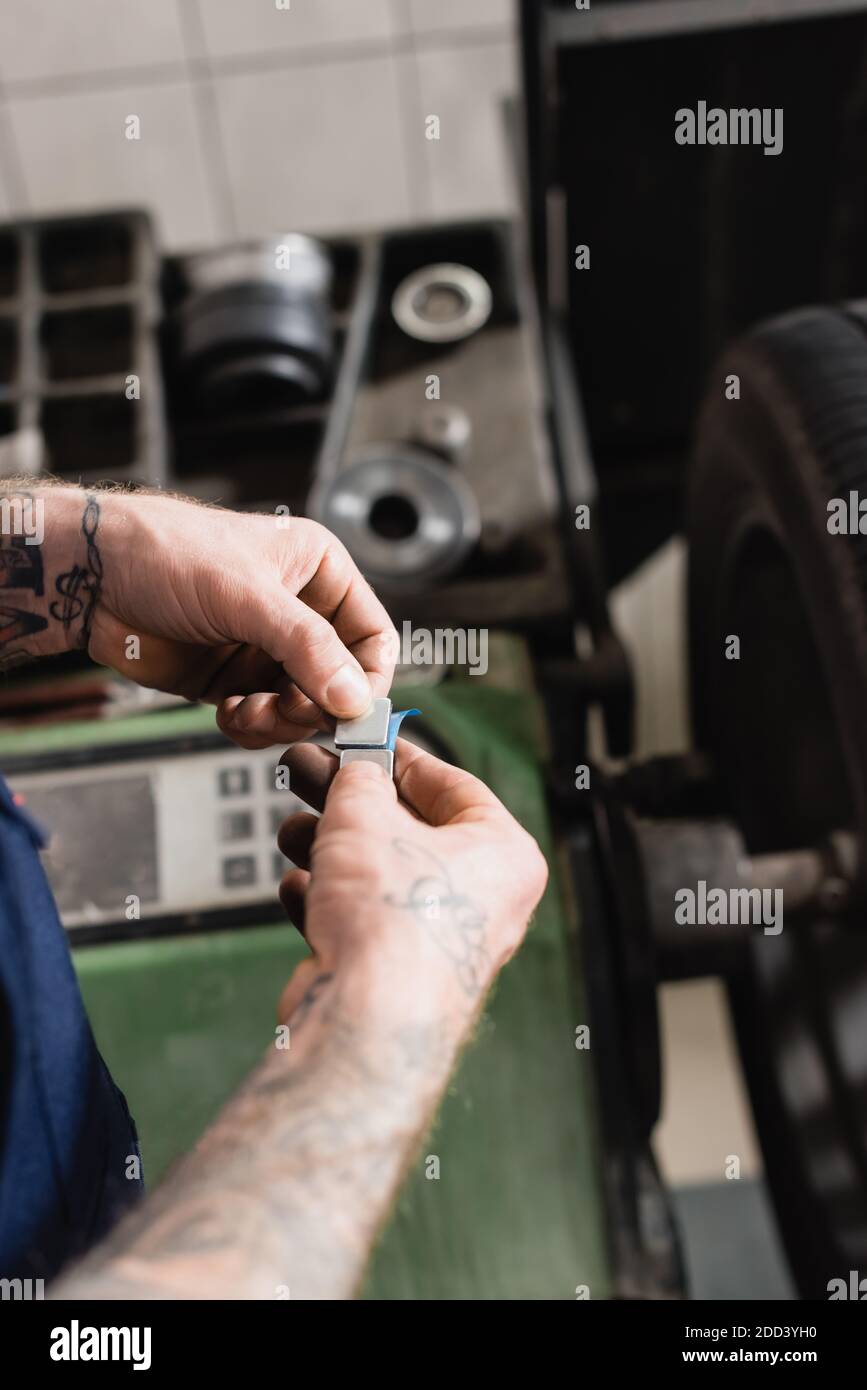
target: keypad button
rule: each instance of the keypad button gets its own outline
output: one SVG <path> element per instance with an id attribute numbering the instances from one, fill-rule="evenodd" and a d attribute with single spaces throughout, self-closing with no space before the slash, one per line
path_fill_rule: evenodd
<path id="1" fill-rule="evenodd" d="M 219 795 L 224 797 L 248 794 L 251 789 L 250 770 L 246 767 L 234 767 L 220 770 L 218 776 Z"/>
<path id="2" fill-rule="evenodd" d="M 222 862 L 222 878 L 224 886 L 229 887 L 249 886 L 255 884 L 257 875 L 256 870 L 256 861 L 254 855 L 239 855 L 225 858 Z"/>
<path id="3" fill-rule="evenodd" d="M 225 842 L 242 840 L 251 838 L 254 833 L 254 824 L 252 812 L 246 811 L 224 811 L 220 817 L 220 839 Z"/>

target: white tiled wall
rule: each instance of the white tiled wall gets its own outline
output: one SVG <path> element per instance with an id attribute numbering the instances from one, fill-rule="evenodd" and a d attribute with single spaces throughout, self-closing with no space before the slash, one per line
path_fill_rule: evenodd
<path id="1" fill-rule="evenodd" d="M 353 225 L 408 221 L 411 214 L 400 124 L 394 117 L 400 106 L 395 57 L 387 52 L 382 56 L 218 77 L 216 84 L 217 106 L 237 227 L 244 234 L 270 227 L 337 229 Z"/>
<path id="2" fill-rule="evenodd" d="M 79 210 L 107 203 L 126 206 L 141 205 L 158 209 L 163 235 L 173 243 L 197 243 L 211 239 L 217 230 L 205 175 L 203 152 L 191 90 L 187 83 L 174 81 L 163 85 L 130 84 L 122 90 L 106 89 L 38 96 L 11 103 L 9 115 L 32 211 L 47 212 L 58 208 Z M 137 114 L 141 123 L 141 140 L 126 140 L 123 125 L 129 114 Z"/>
<path id="3" fill-rule="evenodd" d="M 70 0 L 4 0 L 0 8 L 0 69 L 4 83 L 21 87 L 25 83 L 116 72 L 126 69 L 141 69 L 165 63 L 183 63 L 185 58 L 179 6 L 172 0 Z"/>
<path id="4" fill-rule="evenodd" d="M 418 34 L 443 33 L 487 27 L 494 28 L 510 25 L 512 18 L 512 0 L 404 0 L 400 8 L 408 11 L 411 25 Z"/>
<path id="5" fill-rule="evenodd" d="M 506 211 L 514 204 L 501 104 L 518 86 L 512 0 L 287 0 L 243 0 L 0 0 L 0 216 L 138 204 L 155 212 L 165 245 L 176 249 L 284 227 L 324 231 Z M 141 119 L 141 140 L 126 140 L 124 122 L 130 114 Z M 431 114 L 440 117 L 440 141 L 425 139 L 425 120 Z"/>
<path id="6" fill-rule="evenodd" d="M 422 48 L 417 55 L 418 91 L 423 114 L 438 114 L 440 121 L 440 140 L 425 140 L 422 122 L 416 122 L 413 149 L 426 168 L 432 213 L 436 218 L 474 214 L 477 210 L 506 211 L 511 197 L 509 159 L 502 106 L 502 95 L 517 89 L 517 53 L 509 41 L 464 47 Z"/>
<path id="7" fill-rule="evenodd" d="M 284 53 L 291 57 L 301 51 L 334 45 L 345 46 L 364 41 L 389 41 L 396 31 L 395 18 L 399 7 L 391 5 L 390 0 L 292 0 L 288 9 L 278 9 L 276 3 L 251 3 L 247 0 L 198 0 L 209 54 L 214 58 L 229 59 L 242 55 Z"/>

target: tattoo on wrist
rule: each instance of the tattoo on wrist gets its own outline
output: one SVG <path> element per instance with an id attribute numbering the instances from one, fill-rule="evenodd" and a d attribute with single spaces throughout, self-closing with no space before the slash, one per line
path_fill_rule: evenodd
<path id="1" fill-rule="evenodd" d="M 404 897 L 386 893 L 383 900 L 387 905 L 409 913 L 453 963 L 461 986 L 468 996 L 476 998 L 483 988 L 488 964 L 488 954 L 485 946 L 487 918 L 486 913 L 471 897 L 456 890 L 446 865 L 434 854 L 402 838 L 396 838 L 391 842 L 395 852 L 404 860 L 414 864 L 417 873 Z"/>
<path id="2" fill-rule="evenodd" d="M 0 635 L 0 651 L 3 669 L 7 669 L 28 659 L 26 653 L 9 645 L 41 632 L 48 626 L 47 619 L 14 603 L 5 602 L 9 590 L 31 591 L 36 598 L 44 594 L 43 564 L 40 545 L 27 536 L 22 525 L 13 528 L 13 518 L 17 511 L 20 521 L 24 507 L 31 507 L 33 500 L 31 494 L 17 491 L 4 496 L 4 526 L 0 536 Z"/>
<path id="3" fill-rule="evenodd" d="M 74 645 L 84 649 L 88 647 L 95 607 L 99 599 L 103 574 L 102 561 L 96 538 L 101 514 L 100 506 L 95 496 L 87 494 L 81 524 L 81 532 L 85 539 L 86 553 L 84 565 L 75 564 L 68 570 L 58 576 L 55 587 L 61 598 L 52 602 L 49 608 L 52 617 L 61 622 L 65 632 L 69 634 L 74 623 L 80 618 L 81 623 Z"/>

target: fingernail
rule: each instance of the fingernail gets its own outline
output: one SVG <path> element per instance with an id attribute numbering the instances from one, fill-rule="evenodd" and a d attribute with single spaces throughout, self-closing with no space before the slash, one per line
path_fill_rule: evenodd
<path id="1" fill-rule="evenodd" d="M 350 774 L 353 780 L 378 779 L 384 776 L 388 778 L 389 774 L 381 763 L 360 759 L 346 763 L 340 771 L 342 775 Z"/>
<path id="2" fill-rule="evenodd" d="M 333 675 L 326 688 L 326 698 L 330 712 L 343 717 L 356 717 L 366 712 L 371 702 L 371 690 L 366 676 L 358 669 L 345 664 Z"/>
<path id="3" fill-rule="evenodd" d="M 224 718 L 224 727 L 228 728 L 232 728 L 236 727 L 236 721 L 243 701 L 239 700 L 228 713 Z"/>

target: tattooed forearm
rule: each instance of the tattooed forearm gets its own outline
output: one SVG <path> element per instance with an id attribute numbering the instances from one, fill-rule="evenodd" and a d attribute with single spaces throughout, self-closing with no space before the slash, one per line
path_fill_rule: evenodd
<path id="1" fill-rule="evenodd" d="M 297 1008 L 292 1015 L 291 1027 L 296 1029 L 311 1010 L 317 999 L 325 987 L 334 979 L 333 972 L 323 972 L 316 977 L 306 992 Z"/>
<path id="2" fill-rule="evenodd" d="M 43 572 L 41 551 L 42 533 L 32 495 L 25 493 L 13 493 L 0 497 L 0 587 L 7 589 L 30 589 L 38 596 L 43 595 Z"/>
<path id="3" fill-rule="evenodd" d="M 386 904 L 409 913 L 453 963 L 464 992 L 473 999 L 478 997 L 486 977 L 488 962 L 485 940 L 487 918 L 484 910 L 467 895 L 456 891 L 447 867 L 436 855 L 411 842 L 399 838 L 392 841 L 396 854 L 410 866 L 416 875 L 407 891 L 401 895 L 387 894 L 383 899 Z"/>
<path id="4" fill-rule="evenodd" d="M 50 604 L 50 615 L 61 622 L 66 633 L 70 633 L 73 623 L 82 618 L 75 645 L 86 650 L 89 642 L 94 609 L 99 597 L 104 569 L 96 539 L 100 517 L 100 504 L 94 496 L 87 495 L 81 522 L 81 533 L 85 540 L 86 556 L 83 565 L 75 564 L 57 577 L 55 588 L 62 598 Z"/>
<path id="5" fill-rule="evenodd" d="M 71 646 L 88 647 L 95 608 L 100 596 L 103 568 L 97 536 L 100 520 L 100 504 L 96 497 L 83 494 L 80 489 L 62 484 L 23 488 L 17 480 L 0 481 L 0 669 L 6 670 L 36 656 L 55 654 Z M 48 602 L 46 593 L 60 596 Z"/>
<path id="6" fill-rule="evenodd" d="M 51 1290 L 56 1298 L 276 1298 L 288 1287 L 292 1299 L 349 1298 L 357 1290 L 375 1239 L 446 1085 L 469 1021 L 478 1016 L 487 976 L 486 914 L 468 895 L 459 891 L 445 862 L 402 837 L 392 841 L 404 889 L 384 896 L 382 904 L 413 919 L 396 927 L 424 931 L 451 962 L 464 993 L 458 1006 L 451 980 L 446 994 L 409 991 L 392 1010 L 389 991 L 367 968 L 321 971 L 312 981 L 289 1019 L 289 1048 L 274 1047 L 196 1146 L 155 1194 L 113 1232 L 109 1240 Z"/>
<path id="7" fill-rule="evenodd" d="M 288 1050 L 273 1048 L 192 1152 L 177 1167 L 156 1194 L 116 1228 L 109 1240 L 51 1289 L 55 1298 L 277 1298 L 286 1287 L 292 1298 L 348 1298 L 357 1287 L 376 1236 L 453 1065 L 458 1039 L 445 1024 L 386 1024 L 365 1015 L 356 998 L 348 998 L 337 976 L 319 975 L 289 1021 L 293 1042 Z"/>
<path id="8" fill-rule="evenodd" d="M 20 659 L 24 654 L 23 650 L 6 652 L 10 644 L 17 639 L 25 639 L 46 629 L 48 625 L 47 620 L 37 614 L 0 604 L 0 648 L 3 649 L 9 665 L 8 658 L 18 656 L 18 661 L 14 664 L 20 664 Z"/>
<path id="9" fill-rule="evenodd" d="M 46 629 L 49 623 L 44 616 L 21 605 L 18 595 L 30 591 L 36 599 L 44 593 L 40 517 L 30 493 L 15 491 L 0 497 L 0 613 L 0 661 L 5 669 L 20 662 L 24 653 L 22 648 L 11 644 L 23 641 Z M 12 597 L 11 591 L 15 591 L 15 601 L 7 601 L 7 596 Z"/>

